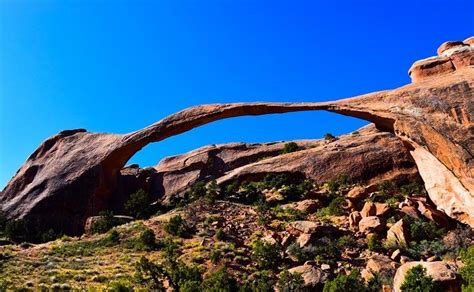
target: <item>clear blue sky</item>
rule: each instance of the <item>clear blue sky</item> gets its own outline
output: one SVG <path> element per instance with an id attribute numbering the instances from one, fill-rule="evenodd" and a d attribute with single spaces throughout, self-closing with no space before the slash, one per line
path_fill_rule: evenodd
<path id="1" fill-rule="evenodd" d="M 148 125 L 174 112 L 189 106 L 205 103 L 249 101 L 317 101 L 345 97 L 378 90 L 394 88 L 409 82 L 407 71 L 414 60 L 434 55 L 439 44 L 447 40 L 462 40 L 474 33 L 474 1 L 255 1 L 203 1 L 81 1 L 40 1 L 0 0 L 0 190 L 30 154 L 48 137 L 64 129 L 85 128 L 91 131 L 125 133 Z M 313 112 L 259 117 L 237 118 L 214 123 L 159 143 L 148 146 L 132 158 L 132 162 L 145 166 L 155 165 L 163 156 L 181 153 L 207 144 L 240 141 L 252 142 L 321 137 L 325 133 L 341 134 L 365 125 L 363 121 L 321 112 Z"/>

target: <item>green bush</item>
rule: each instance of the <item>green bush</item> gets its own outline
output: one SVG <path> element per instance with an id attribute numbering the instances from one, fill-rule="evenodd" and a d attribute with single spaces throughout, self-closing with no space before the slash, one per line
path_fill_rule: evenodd
<path id="1" fill-rule="evenodd" d="M 278 282 L 279 291 L 286 292 L 299 291 L 303 288 L 304 284 L 304 281 L 302 276 L 298 273 L 291 273 L 287 270 L 285 270 L 280 273 L 279 277 Z"/>
<path id="2" fill-rule="evenodd" d="M 6 224 L 8 220 L 7 221 L 6 213 L 0 209 L 0 234 L 2 234 L 4 232 Z"/>
<path id="3" fill-rule="evenodd" d="M 253 242 L 252 247 L 252 253 L 251 258 L 257 263 L 260 268 L 275 268 L 280 260 L 281 258 L 280 250 L 279 246 L 269 243 L 260 239 L 258 239 Z"/>
<path id="4" fill-rule="evenodd" d="M 133 291 L 133 287 L 132 286 L 129 282 L 121 280 L 117 280 L 110 282 L 107 286 L 107 291 L 114 292 L 128 292 Z"/>
<path id="5" fill-rule="evenodd" d="M 463 287 L 463 291 L 474 291 L 474 244 L 466 249 L 461 251 L 460 255 L 461 259 L 464 264 L 465 265 L 461 268 L 459 270 L 460 275 L 461 275 L 464 282 Z"/>
<path id="6" fill-rule="evenodd" d="M 244 285 L 239 288 L 239 292 L 256 292 L 273 291 L 274 281 L 271 276 L 272 272 L 271 270 L 260 270 L 262 271 L 258 271 L 253 275 L 255 276 L 252 280 L 248 280 Z"/>
<path id="7" fill-rule="evenodd" d="M 206 203 L 213 204 L 218 197 L 220 192 L 220 189 L 215 180 L 213 180 L 206 186 L 206 190 L 205 194 L 204 199 Z"/>
<path id="8" fill-rule="evenodd" d="M 130 215 L 136 218 L 141 219 L 145 219 L 152 215 L 151 206 L 151 200 L 148 193 L 142 189 L 139 190 L 132 194 L 124 205 L 125 209 L 128 213 Z"/>
<path id="9" fill-rule="evenodd" d="M 41 241 L 43 242 L 47 242 L 52 241 L 60 237 L 61 235 L 57 233 L 52 229 L 50 229 L 45 232 L 41 234 Z"/>
<path id="10" fill-rule="evenodd" d="M 237 281 L 231 276 L 223 266 L 217 271 L 207 276 L 203 281 L 201 287 L 202 291 L 211 291 L 215 292 L 224 291 L 238 291 L 238 286 Z"/>
<path id="11" fill-rule="evenodd" d="M 99 214 L 100 218 L 95 222 L 93 224 L 91 228 L 92 232 L 95 233 L 104 233 L 108 231 L 113 227 L 117 225 L 117 222 L 112 211 L 106 211 L 101 211 Z"/>
<path id="12" fill-rule="evenodd" d="M 421 256 L 425 256 L 436 255 L 440 257 L 448 250 L 444 244 L 443 240 L 422 240 L 418 242 L 410 242 L 409 247 L 405 250 L 407 254 L 414 258 L 418 258 Z"/>
<path id="13" fill-rule="evenodd" d="M 325 292 L 345 292 L 349 291 L 354 292 L 365 292 L 366 290 L 365 283 L 358 270 L 352 270 L 350 274 L 348 275 L 339 274 L 335 279 L 325 282 L 323 290 Z"/>
<path id="14" fill-rule="evenodd" d="M 428 240 L 433 240 L 442 236 L 447 232 L 442 228 L 438 228 L 433 221 L 426 221 L 419 219 L 414 219 L 408 216 L 403 219 L 409 224 L 410 237 L 413 241 Z"/>
<path id="15" fill-rule="evenodd" d="M 333 140 L 337 138 L 332 134 L 330 133 L 327 133 L 324 135 L 324 139 L 328 141 L 332 141 Z"/>
<path id="16" fill-rule="evenodd" d="M 24 220 L 20 219 L 16 220 L 10 220 L 6 222 L 5 227 L 5 235 L 12 240 L 17 242 L 26 240 L 28 236 L 28 230 Z"/>
<path id="17" fill-rule="evenodd" d="M 206 186 L 205 182 L 201 181 L 197 181 L 199 182 L 194 183 L 191 187 L 185 194 L 185 199 L 184 201 L 190 202 L 198 200 L 200 198 L 204 197 L 206 193 Z"/>
<path id="18" fill-rule="evenodd" d="M 406 274 L 404 281 L 400 287 L 401 291 L 418 292 L 428 292 L 435 291 L 436 286 L 432 279 L 426 272 L 426 268 L 420 265 L 418 265 L 408 270 Z"/>
<path id="19" fill-rule="evenodd" d="M 401 194 L 406 197 L 415 194 L 426 194 L 426 192 L 423 185 L 422 185 L 416 182 L 405 185 L 401 186 L 400 189 Z"/>
<path id="20" fill-rule="evenodd" d="M 367 245 L 369 250 L 371 251 L 375 251 L 380 250 L 381 246 L 380 245 L 378 236 L 375 234 L 371 234 L 367 236 Z"/>
<path id="21" fill-rule="evenodd" d="M 184 224 L 184 221 L 180 215 L 177 215 L 170 218 L 169 222 L 165 223 L 164 226 L 164 230 L 168 233 L 172 235 L 174 235 L 182 237 L 186 235 L 186 228 Z"/>
<path id="22" fill-rule="evenodd" d="M 322 208 L 317 211 L 317 215 L 320 217 L 331 216 L 339 216 L 344 214 L 344 210 L 343 207 L 346 203 L 346 199 L 343 197 L 334 197 L 336 198 L 332 199 L 328 206 L 324 208 Z"/>
<path id="23" fill-rule="evenodd" d="M 309 260 L 315 260 L 319 263 L 333 263 L 335 258 L 339 257 L 339 252 L 334 243 L 329 244 L 322 242 L 319 244 L 305 247 L 301 248 L 298 243 L 293 243 L 287 248 L 287 252 L 298 260 L 298 262 L 302 263 Z"/>
<path id="24" fill-rule="evenodd" d="M 216 238 L 217 240 L 222 241 L 226 239 L 226 235 L 222 228 L 218 228 L 220 229 L 217 229 L 216 234 L 215 232 Z"/>
<path id="25" fill-rule="evenodd" d="M 211 261 L 213 264 L 217 264 L 219 261 L 222 255 L 222 252 L 220 250 L 216 249 L 211 252 L 209 257 Z"/>
<path id="26" fill-rule="evenodd" d="M 299 147 L 298 147 L 297 143 L 293 142 L 290 142 L 285 144 L 283 149 L 281 153 L 282 154 L 290 153 L 293 152 L 297 151 Z"/>
<path id="27" fill-rule="evenodd" d="M 120 241 L 120 235 L 118 231 L 114 229 L 112 229 L 109 233 L 105 240 L 106 245 L 114 245 L 119 243 Z"/>

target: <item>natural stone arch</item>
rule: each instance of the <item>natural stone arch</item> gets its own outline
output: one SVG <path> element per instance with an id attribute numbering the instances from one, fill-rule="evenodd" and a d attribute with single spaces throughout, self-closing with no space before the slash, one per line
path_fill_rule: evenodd
<path id="1" fill-rule="evenodd" d="M 474 71 L 471 65 L 428 78 L 423 78 L 419 81 L 397 89 L 379 92 L 331 102 L 311 103 L 247 103 L 204 105 L 190 108 L 170 116 L 146 128 L 124 135 L 92 133 L 81 130 L 65 131 L 48 139 L 34 152 L 1 193 L 2 207 L 11 218 L 26 218 L 40 226 L 54 226 L 71 233 L 81 232 L 85 218 L 102 208 L 115 186 L 119 171 L 134 154 L 148 144 L 162 140 L 216 120 L 247 115 L 259 115 L 299 111 L 324 110 L 359 118 L 372 122 L 381 130 L 393 132 L 404 141 L 409 148 L 418 167 L 432 201 L 450 216 L 474 227 L 474 142 L 473 120 L 474 106 L 473 97 Z M 56 217 L 44 215 L 53 213 Z"/>

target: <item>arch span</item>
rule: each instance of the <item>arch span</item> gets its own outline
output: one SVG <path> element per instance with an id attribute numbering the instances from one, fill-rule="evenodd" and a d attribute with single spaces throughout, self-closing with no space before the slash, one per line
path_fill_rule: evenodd
<path id="1" fill-rule="evenodd" d="M 1 193 L 2 208 L 12 218 L 25 218 L 42 226 L 60 228 L 70 233 L 81 233 L 85 219 L 97 210 L 104 208 L 115 186 L 119 171 L 134 154 L 146 145 L 220 119 L 248 115 L 259 115 L 300 111 L 325 110 L 370 121 L 381 130 L 393 132 L 409 145 L 421 175 L 426 184 L 429 195 L 434 203 L 452 217 L 474 226 L 474 169 L 473 148 L 474 134 L 472 122 L 474 110 L 473 98 L 474 78 L 474 68 L 469 68 L 415 83 L 393 90 L 377 92 L 337 101 L 316 103 L 246 103 L 203 105 L 185 109 L 143 129 L 124 135 L 92 133 L 81 130 L 62 132 L 44 142 L 31 156 Z"/>

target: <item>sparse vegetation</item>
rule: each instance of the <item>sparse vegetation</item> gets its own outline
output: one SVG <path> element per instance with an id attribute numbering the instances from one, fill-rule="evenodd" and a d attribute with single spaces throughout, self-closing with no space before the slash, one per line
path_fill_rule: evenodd
<path id="1" fill-rule="evenodd" d="M 297 143 L 294 142 L 290 142 L 285 144 L 283 149 L 281 153 L 284 154 L 293 152 L 297 151 L 299 147 L 298 147 Z"/>
<path id="2" fill-rule="evenodd" d="M 172 235 L 174 235 L 182 237 L 186 235 L 186 228 L 184 224 L 184 221 L 180 215 L 176 215 L 176 216 L 171 217 L 169 221 L 165 224 L 164 225 L 164 230 L 168 233 Z"/>
<path id="3" fill-rule="evenodd" d="M 261 268 L 265 269 L 274 268 L 280 260 L 281 256 L 279 247 L 273 244 L 267 242 L 260 239 L 258 239 L 253 242 L 252 247 L 252 258 L 257 264 Z"/>
<path id="4" fill-rule="evenodd" d="M 460 252 L 460 257 L 464 264 L 464 266 L 459 269 L 459 272 L 462 277 L 464 283 L 463 284 L 463 288 L 462 286 L 463 291 L 474 291 L 474 245 L 473 245 L 464 250 Z"/>
<path id="5" fill-rule="evenodd" d="M 334 135 L 330 133 L 326 133 L 324 136 L 324 139 L 328 141 L 331 141 L 336 139 L 336 137 Z"/>

